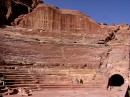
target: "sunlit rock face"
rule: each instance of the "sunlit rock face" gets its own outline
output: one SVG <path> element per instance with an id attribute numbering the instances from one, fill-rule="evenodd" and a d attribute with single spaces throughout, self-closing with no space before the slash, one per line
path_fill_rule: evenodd
<path id="1" fill-rule="evenodd" d="M 63 31 L 67 32 L 69 31 L 74 32 L 78 32 L 82 33 L 80 32 L 89 33 L 95 33 L 99 32 L 100 29 L 98 24 L 88 16 L 80 12 L 75 10 L 59 9 L 58 7 L 52 6 L 45 4 L 40 4 L 33 10 L 34 11 L 18 19 L 16 19 L 15 24 L 19 26 L 20 27 L 31 28 L 38 29 L 42 29 L 46 31 L 55 31 L 55 30 L 59 31 Z M 19 22 L 19 20 L 20 20 L 22 21 Z M 18 24 L 17 22 L 18 21 Z"/>
<path id="2" fill-rule="evenodd" d="M 64 88 L 79 87 L 84 87 L 88 89 L 104 89 L 107 87 L 109 78 L 114 75 L 117 74 L 121 75 L 125 82 L 123 83 L 128 82 L 129 76 L 129 43 L 130 39 L 129 36 L 130 32 L 130 28 L 128 24 L 113 25 L 99 24 L 97 23 L 88 16 L 76 10 L 60 9 L 57 7 L 45 4 L 46 3 L 40 4 L 32 11 L 27 14 L 23 14 L 16 18 L 12 24 L 15 26 L 10 26 L 0 30 L 0 72 L 6 76 L 5 79 L 7 82 L 11 80 L 13 84 L 8 84 L 9 87 L 28 87 L 32 89 L 48 88 L 53 87 L 54 88 L 60 87 Z"/>

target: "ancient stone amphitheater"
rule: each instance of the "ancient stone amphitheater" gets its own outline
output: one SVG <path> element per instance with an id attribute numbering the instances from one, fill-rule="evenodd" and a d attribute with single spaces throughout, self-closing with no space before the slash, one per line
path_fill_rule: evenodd
<path id="1" fill-rule="evenodd" d="M 100 24 L 96 22 L 88 16 L 80 12 L 75 10 L 63 9 L 59 9 L 58 7 L 39 2 L 38 0 L 9 0 L 4 0 L 9 2 L 7 7 L 3 5 L 7 5 L 6 1 L 0 4 L 0 22 L 1 26 L 0 31 L 0 85 L 1 93 L 7 94 L 8 89 L 16 89 L 21 87 L 24 88 L 36 90 L 40 90 L 48 88 L 69 88 L 104 89 L 108 88 L 108 86 L 118 86 L 120 87 L 125 84 L 129 84 L 130 57 L 129 53 L 130 49 L 130 25 L 124 23 L 119 25 L 113 25 L 115 24 L 107 25 L 104 23 Z M 14 26 L 4 26 L 5 23 L 9 23 Z M 13 10 L 10 13 L 10 7 Z M 2 7 L 5 9 L 3 13 Z M 9 5 L 10 3 L 15 5 Z"/>

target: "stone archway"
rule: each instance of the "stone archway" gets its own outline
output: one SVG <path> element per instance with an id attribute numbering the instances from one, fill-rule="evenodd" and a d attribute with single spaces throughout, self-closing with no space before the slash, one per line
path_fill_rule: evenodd
<path id="1" fill-rule="evenodd" d="M 120 86 L 124 84 L 124 82 L 125 82 L 123 77 L 119 74 L 115 74 L 113 75 L 109 78 L 108 85 L 111 86 Z"/>

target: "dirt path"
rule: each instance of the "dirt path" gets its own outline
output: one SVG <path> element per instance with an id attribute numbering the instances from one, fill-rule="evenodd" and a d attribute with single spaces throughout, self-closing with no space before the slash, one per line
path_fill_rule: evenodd
<path id="1" fill-rule="evenodd" d="M 66 90 L 60 89 L 59 91 L 58 89 L 56 90 L 52 89 L 54 90 L 51 89 L 49 90 L 45 90 L 41 91 L 33 92 L 32 96 L 29 97 L 115 97 L 117 96 L 113 95 L 114 94 L 110 92 L 112 91 L 102 90 L 90 90 L 92 91 L 84 89 L 80 89 Z M 11 95 L 9 96 L 3 96 L 6 97 L 23 97 L 20 95 Z"/>

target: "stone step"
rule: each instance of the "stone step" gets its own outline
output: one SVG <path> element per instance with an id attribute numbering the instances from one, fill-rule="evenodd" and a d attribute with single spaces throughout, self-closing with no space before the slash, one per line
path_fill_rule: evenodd
<path id="1" fill-rule="evenodd" d="M 7 77 L 20 76 L 56 76 L 54 75 L 61 76 L 66 76 L 66 74 L 39 74 L 27 73 L 23 74 L 15 73 L 7 73 L 3 76 Z"/>
<path id="2" fill-rule="evenodd" d="M 12 80 L 13 81 L 34 81 L 34 79 L 23 79 L 25 80 L 21 79 L 6 79 L 3 81 L 7 82 Z"/>
<path id="3" fill-rule="evenodd" d="M 54 76 L 44 76 L 40 77 L 30 76 L 11 76 L 13 77 L 9 76 L 4 78 L 4 80 L 5 80 L 9 79 L 7 80 L 11 79 L 9 80 L 14 79 L 22 79 L 20 78 L 25 79 L 49 79 L 47 80 L 54 79 L 62 79 L 60 78 L 65 79 L 71 78 L 67 76 L 62 76 L 56 75 Z"/>
<path id="4" fill-rule="evenodd" d="M 68 88 L 73 87 L 77 88 L 75 87 L 80 88 L 101 88 L 101 86 L 99 85 L 61 85 L 63 84 L 56 85 L 52 84 L 54 85 L 50 84 L 51 85 L 47 84 L 49 85 L 43 84 L 16 84 L 14 85 L 6 85 L 6 87 L 36 87 L 49 88 Z"/>
<path id="5" fill-rule="evenodd" d="M 15 72 L 20 71 L 27 71 L 30 70 L 25 68 L 24 70 L 23 68 L 19 69 L 4 69 L 1 67 L 0 71 L 17 71 Z"/>
<path id="6" fill-rule="evenodd" d="M 25 79 L 28 78 L 26 79 L 31 78 L 33 77 L 29 76 L 11 76 L 13 77 L 10 76 L 6 77 L 8 76 L 4 77 L 4 79 L 20 79 L 21 78 Z"/>
<path id="7" fill-rule="evenodd" d="M 2 74 L 7 75 L 5 74 L 10 75 L 25 75 L 30 73 L 26 72 L 0 72 Z"/>

